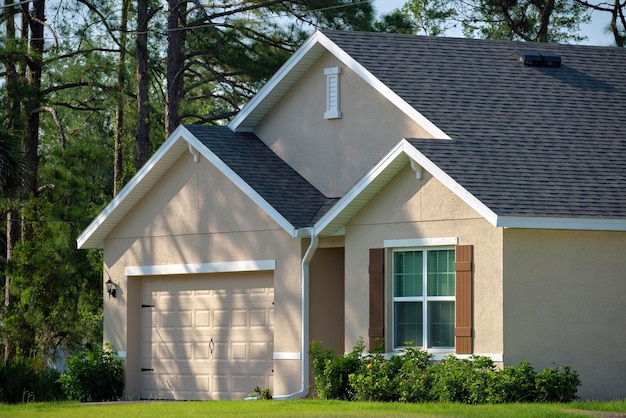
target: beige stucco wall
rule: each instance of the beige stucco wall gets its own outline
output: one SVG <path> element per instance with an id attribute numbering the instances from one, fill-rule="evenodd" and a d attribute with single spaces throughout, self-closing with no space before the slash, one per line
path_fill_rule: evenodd
<path id="1" fill-rule="evenodd" d="M 303 75 L 299 81 L 266 116 L 255 130 L 256 134 L 279 155 L 322 192 L 329 197 L 340 197 L 394 146 L 404 137 L 432 137 L 429 134 L 330 53 L 326 53 Z M 341 66 L 340 85 L 340 99 L 342 118 L 329 120 L 323 119 L 326 108 L 326 78 L 323 68 Z"/>
<path id="2" fill-rule="evenodd" d="M 626 397 L 626 357 L 623 352 L 626 345 L 626 330 L 624 323 L 626 316 L 626 273 L 626 232 L 537 230 L 511 230 L 504 231 L 504 359 L 506 364 L 517 364 L 523 360 L 529 360 L 537 369 L 551 366 L 555 363 L 568 366 L 579 372 L 582 382 L 579 394 L 582 398 L 613 399 Z"/>
<path id="3" fill-rule="evenodd" d="M 118 351 L 126 352 L 127 395 L 135 398 L 139 387 L 139 321 L 141 277 L 126 278 L 124 267 L 172 264 L 201 263 L 275 259 L 277 264 L 274 273 L 275 299 L 275 329 L 274 350 L 278 352 L 300 352 L 300 265 L 302 252 L 299 240 L 292 238 L 214 167 L 203 159 L 195 163 L 191 154 L 186 152 L 107 237 L 104 245 L 105 269 L 118 286 L 116 298 L 104 298 L 104 340 L 113 344 Z M 296 360 L 276 360 L 273 392 L 278 395 L 298 391 L 301 384 L 300 362 Z"/>
<path id="4" fill-rule="evenodd" d="M 501 355 L 503 351 L 502 287 L 501 283 L 502 271 L 502 230 L 492 226 L 441 183 L 425 171 L 422 179 L 416 179 L 415 173 L 408 166 L 346 226 L 346 309 L 345 316 L 346 340 L 346 351 L 355 346 L 361 336 L 367 341 L 369 316 L 368 277 L 369 248 L 382 248 L 384 240 L 403 239 L 457 237 L 459 244 L 474 244 L 474 352 L 478 354 Z M 391 348 L 390 306 L 387 306 L 386 336 L 387 350 Z M 390 274 L 386 274 L 387 286 L 386 295 L 390 295 Z M 386 262 L 387 270 L 391 263 Z"/>

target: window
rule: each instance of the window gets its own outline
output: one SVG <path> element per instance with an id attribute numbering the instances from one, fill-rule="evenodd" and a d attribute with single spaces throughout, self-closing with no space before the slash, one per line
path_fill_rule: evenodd
<path id="1" fill-rule="evenodd" d="M 393 344 L 394 348 L 406 346 L 409 342 L 428 349 L 454 349 L 455 343 L 455 250 L 447 248 L 436 248 L 422 249 L 411 249 L 393 250 L 392 255 L 393 294 L 392 298 Z"/>

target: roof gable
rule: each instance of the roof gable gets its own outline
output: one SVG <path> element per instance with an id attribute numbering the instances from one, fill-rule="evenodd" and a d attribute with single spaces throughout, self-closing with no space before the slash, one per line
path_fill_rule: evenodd
<path id="1" fill-rule="evenodd" d="M 319 213 L 328 209 L 336 199 L 328 199 L 293 170 L 254 135 L 250 133 L 235 133 L 226 127 L 213 126 L 185 125 L 178 128 L 119 193 L 90 224 L 77 239 L 78 248 L 101 248 L 105 238 L 123 218 L 184 152 L 190 151 L 198 159 L 200 155 L 208 160 L 269 215 L 273 220 L 290 234 L 294 236 L 300 234 L 299 230 L 307 227 L 317 220 Z"/>
<path id="2" fill-rule="evenodd" d="M 232 130 L 242 132 L 251 132 L 267 113 L 325 51 L 329 51 L 383 96 L 396 106 L 409 117 L 421 126 L 435 138 L 449 138 L 447 134 L 440 129 L 375 76 L 364 66 L 326 36 L 327 32 L 316 31 L 261 89 L 239 113 L 234 117 L 229 126 Z"/>

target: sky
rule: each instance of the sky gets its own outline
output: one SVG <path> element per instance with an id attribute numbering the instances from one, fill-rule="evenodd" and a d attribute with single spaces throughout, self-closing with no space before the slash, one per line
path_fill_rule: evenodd
<path id="1" fill-rule="evenodd" d="M 602 46 L 615 45 L 611 35 L 604 32 L 604 30 L 610 19 L 610 15 L 607 13 L 602 13 L 596 12 L 592 17 L 592 21 L 590 24 L 581 26 L 581 33 L 588 38 L 586 41 L 582 41 L 581 44 L 595 45 Z M 373 2 L 376 10 L 379 14 L 387 13 L 396 8 L 403 6 L 406 0 L 374 0 Z M 448 36 L 462 36 L 460 31 L 457 33 L 449 33 Z"/>

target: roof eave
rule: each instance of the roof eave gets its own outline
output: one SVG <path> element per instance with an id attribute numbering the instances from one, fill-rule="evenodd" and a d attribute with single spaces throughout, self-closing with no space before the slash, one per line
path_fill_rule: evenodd
<path id="1" fill-rule="evenodd" d="M 626 231 L 626 219 L 599 218 L 565 217 L 534 216 L 498 216 L 496 226 L 511 229 L 545 229 L 568 230 L 621 231 Z"/>
<path id="2" fill-rule="evenodd" d="M 342 228 L 404 167 L 412 160 L 435 177 L 495 227 L 497 220 L 497 215 L 479 200 L 465 189 L 407 141 L 403 139 L 371 170 L 364 176 L 316 223 L 315 228 L 320 235 L 331 235 Z"/>
<path id="3" fill-rule="evenodd" d="M 434 138 L 451 139 L 448 135 L 393 91 L 341 48 L 321 32 L 317 30 L 270 79 L 233 119 L 228 126 L 234 131 L 245 132 L 252 132 L 256 126 L 267 113 L 325 51 L 329 51 L 373 88 L 424 129 Z"/>
<path id="4" fill-rule="evenodd" d="M 296 228 L 257 192 L 226 164 L 195 137 L 195 136 L 181 124 L 155 153 L 80 235 L 77 239 L 77 245 L 78 249 L 102 248 L 106 237 L 123 218 L 184 152 L 188 150 L 196 157 L 198 153 L 204 157 L 251 199 L 271 218 L 290 235 L 295 237 L 297 235 Z"/>
<path id="5" fill-rule="evenodd" d="M 134 176 L 96 217 L 77 238 L 77 245 L 78 249 L 102 248 L 104 239 L 113 229 L 116 225 L 160 178 L 187 149 L 187 142 L 180 139 L 187 138 L 191 135 L 183 126 L 179 126 L 165 142 L 148 160 Z"/>

